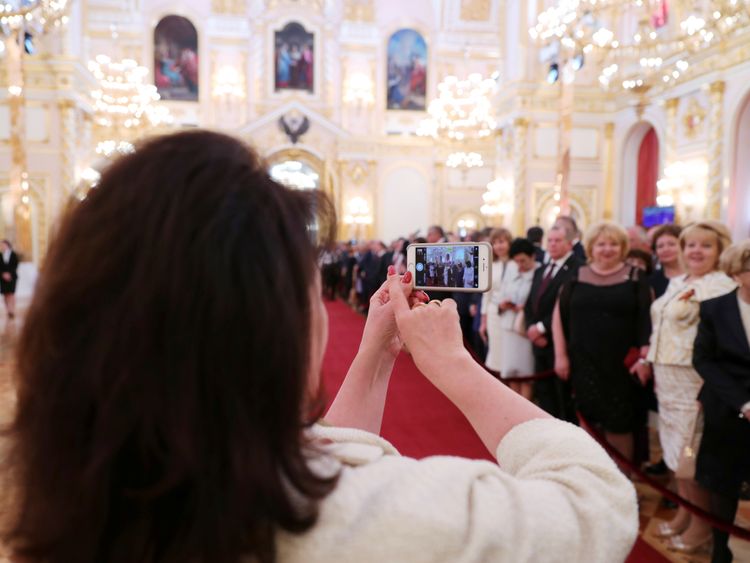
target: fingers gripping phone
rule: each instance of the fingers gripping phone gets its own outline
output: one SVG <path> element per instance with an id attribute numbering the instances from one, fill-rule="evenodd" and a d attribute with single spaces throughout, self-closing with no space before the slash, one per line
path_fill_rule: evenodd
<path id="1" fill-rule="evenodd" d="M 488 291 L 491 287 L 492 248 L 488 242 L 471 243 L 435 243 L 411 244 L 407 249 L 407 269 L 412 272 L 415 288 L 432 291 L 461 292 L 479 293 Z"/>

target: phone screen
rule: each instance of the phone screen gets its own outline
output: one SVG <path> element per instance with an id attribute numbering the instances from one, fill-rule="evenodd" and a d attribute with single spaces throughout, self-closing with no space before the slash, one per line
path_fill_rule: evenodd
<path id="1" fill-rule="evenodd" d="M 479 288 L 479 246 L 453 245 L 447 244 L 432 246 L 415 246 L 415 282 L 417 286 L 428 287 Z"/>

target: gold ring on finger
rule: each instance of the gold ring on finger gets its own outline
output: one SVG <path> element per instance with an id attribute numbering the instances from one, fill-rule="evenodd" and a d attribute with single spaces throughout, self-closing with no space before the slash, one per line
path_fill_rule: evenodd
<path id="1" fill-rule="evenodd" d="M 441 301 L 436 299 L 432 299 L 434 300 L 430 300 L 428 304 L 436 304 L 437 306 L 441 306 Z"/>

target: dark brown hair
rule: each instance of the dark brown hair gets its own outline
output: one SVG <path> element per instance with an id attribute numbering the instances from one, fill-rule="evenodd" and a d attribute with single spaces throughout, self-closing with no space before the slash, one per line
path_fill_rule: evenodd
<path id="1" fill-rule="evenodd" d="M 306 402 L 316 249 L 310 232 L 329 236 L 334 226 L 329 202 L 317 193 L 291 190 L 272 181 L 255 152 L 232 137 L 205 131 L 193 131 L 152 139 L 105 171 L 98 186 L 66 217 L 49 252 L 18 346 L 19 389 L 18 411 L 9 432 L 12 446 L 8 470 L 13 487 L 14 516 L 4 538 L 18 554 L 42 562 L 235 562 L 246 556 L 263 561 L 274 560 L 274 531 L 304 532 L 315 523 L 318 502 L 335 486 L 335 478 L 320 478 L 308 468 L 304 429 L 309 419 Z"/>
<path id="2" fill-rule="evenodd" d="M 683 228 L 678 225 L 668 223 L 659 226 L 653 231 L 651 236 L 652 244 L 652 250 L 656 253 L 656 246 L 659 239 L 663 236 L 670 236 L 675 238 L 679 240 Z"/>

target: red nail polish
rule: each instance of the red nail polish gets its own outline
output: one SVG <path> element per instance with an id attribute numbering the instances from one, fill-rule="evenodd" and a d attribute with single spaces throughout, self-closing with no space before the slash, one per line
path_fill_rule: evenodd
<path id="1" fill-rule="evenodd" d="M 395 267 L 391 265 L 392 266 L 388 266 L 388 275 L 390 276 L 395 274 Z"/>
<path id="2" fill-rule="evenodd" d="M 412 275 L 410 271 L 407 271 L 402 280 L 403 283 L 410 283 L 412 279 Z"/>

